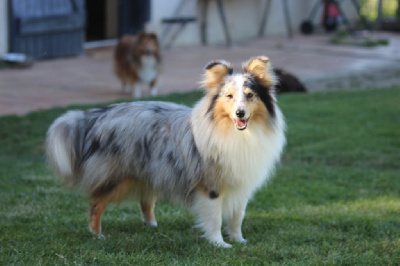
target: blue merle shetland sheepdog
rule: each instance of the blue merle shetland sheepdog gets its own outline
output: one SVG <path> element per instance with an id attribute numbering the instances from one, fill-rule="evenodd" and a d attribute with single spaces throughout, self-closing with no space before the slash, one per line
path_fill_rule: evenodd
<path id="1" fill-rule="evenodd" d="M 157 226 L 154 210 L 156 199 L 165 197 L 176 199 L 188 206 L 196 215 L 197 225 L 211 243 L 221 247 L 232 247 L 224 241 L 221 232 L 222 221 L 226 221 L 230 240 L 245 243 L 241 229 L 247 203 L 257 189 L 261 187 L 273 172 L 285 144 L 285 123 L 274 94 L 276 79 L 267 57 L 262 56 L 251 59 L 243 65 L 243 73 L 233 74 L 231 65 L 224 61 L 215 61 L 207 64 L 202 85 L 206 95 L 192 108 L 165 102 L 143 102 L 121 103 L 102 108 L 97 108 L 84 111 L 70 111 L 55 120 L 48 131 L 46 144 L 49 163 L 57 174 L 69 184 L 87 193 L 91 200 L 89 208 L 90 230 L 96 234 L 101 234 L 101 217 L 108 204 L 112 202 L 118 202 L 133 194 L 140 202 L 144 222 L 151 226 Z"/>

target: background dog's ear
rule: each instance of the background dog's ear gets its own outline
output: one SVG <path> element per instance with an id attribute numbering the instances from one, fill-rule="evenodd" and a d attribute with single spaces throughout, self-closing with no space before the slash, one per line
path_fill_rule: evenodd
<path id="1" fill-rule="evenodd" d="M 148 33 L 148 37 L 149 37 L 155 41 L 157 44 L 158 42 L 158 36 L 154 33 Z"/>
<path id="2" fill-rule="evenodd" d="M 265 56 L 258 56 L 260 57 L 256 57 L 252 58 L 242 66 L 245 73 L 248 73 L 255 77 L 256 81 L 265 86 L 270 87 L 275 85 L 276 83 L 276 79 L 275 74 L 274 74 L 269 62 L 269 58 Z"/>
<path id="3" fill-rule="evenodd" d="M 217 88 L 222 83 L 223 79 L 226 75 L 231 75 L 233 71 L 232 67 L 231 67 L 230 63 L 229 63 L 225 61 L 221 60 L 219 61 L 215 61 L 208 63 L 206 67 L 205 68 L 205 74 L 203 82 L 203 86 L 204 86 L 208 88 Z"/>
<path id="4" fill-rule="evenodd" d="M 138 40 L 141 40 L 142 39 L 147 35 L 146 32 L 142 31 L 140 31 L 137 35 Z"/>

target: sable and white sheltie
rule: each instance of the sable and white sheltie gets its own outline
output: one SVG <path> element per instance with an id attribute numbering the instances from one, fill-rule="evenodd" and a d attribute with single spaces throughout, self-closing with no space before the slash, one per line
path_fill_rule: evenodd
<path id="1" fill-rule="evenodd" d="M 115 48 L 114 55 L 114 72 L 119 79 L 121 80 L 122 90 L 130 92 L 134 98 L 141 98 L 142 92 L 142 86 L 148 86 L 150 89 L 150 93 L 153 97 L 157 95 L 157 81 L 161 68 L 161 60 L 159 43 L 157 36 L 153 33 L 147 33 L 143 32 L 135 36 L 131 35 L 126 35 L 121 38 Z"/>
<path id="2" fill-rule="evenodd" d="M 241 229 L 247 203 L 257 189 L 261 187 L 271 175 L 279 159 L 285 144 L 285 122 L 274 95 L 274 88 L 276 81 L 267 57 L 254 57 L 244 64 L 242 74 L 233 74 L 230 64 L 224 61 L 213 61 L 206 66 L 203 84 L 205 96 L 192 108 L 165 102 L 141 102 L 121 103 L 102 108 L 97 108 L 84 111 L 70 111 L 58 118 L 51 126 L 47 134 L 47 153 L 49 162 L 57 174 L 62 177 L 70 184 L 77 187 L 87 193 L 91 199 L 89 210 L 90 230 L 96 234 L 101 234 L 101 216 L 109 203 L 122 201 L 126 196 L 133 195 L 139 199 L 144 222 L 151 226 L 158 226 L 153 212 L 156 199 L 164 197 L 176 199 L 188 206 L 196 216 L 198 225 L 211 243 L 223 247 L 232 247 L 222 238 L 221 229 L 223 220 L 227 222 L 230 241 L 245 242 Z"/>

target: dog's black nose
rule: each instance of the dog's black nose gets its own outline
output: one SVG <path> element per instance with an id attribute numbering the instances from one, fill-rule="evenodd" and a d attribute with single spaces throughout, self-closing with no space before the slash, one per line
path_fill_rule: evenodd
<path id="1" fill-rule="evenodd" d="M 150 49 L 146 49 L 145 51 L 145 55 L 151 56 L 152 55 L 155 53 L 154 51 Z"/>
<path id="2" fill-rule="evenodd" d="M 212 199 L 218 198 L 219 197 L 219 193 L 215 191 L 213 191 L 213 190 L 209 192 L 209 197 Z"/>
<path id="3" fill-rule="evenodd" d="M 245 115 L 245 111 L 242 109 L 240 109 L 236 111 L 236 114 L 238 118 L 243 118 Z"/>

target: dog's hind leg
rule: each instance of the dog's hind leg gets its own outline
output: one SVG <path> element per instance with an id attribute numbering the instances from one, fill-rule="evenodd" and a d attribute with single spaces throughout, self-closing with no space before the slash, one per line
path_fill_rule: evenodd
<path id="1" fill-rule="evenodd" d="M 134 184 L 134 180 L 130 179 L 126 179 L 116 184 L 110 184 L 102 186 L 95 190 L 92 194 L 92 201 L 89 207 L 89 220 L 90 218 L 89 226 L 89 230 L 94 234 L 101 235 L 101 218 L 107 206 L 112 202 L 119 202 L 130 192 L 131 192 Z"/>
<path id="2" fill-rule="evenodd" d="M 157 227 L 157 222 L 154 213 L 154 209 L 156 200 L 156 196 L 152 194 L 144 196 L 143 195 L 140 201 L 140 205 L 142 213 L 142 218 L 144 222 L 148 225 L 153 227 Z"/>
<path id="3" fill-rule="evenodd" d="M 93 234 L 100 235 L 101 233 L 101 218 L 104 211 L 110 202 L 106 199 L 99 198 L 101 199 L 93 199 L 89 206 L 89 217 L 90 221 L 89 224 L 89 229 Z"/>

